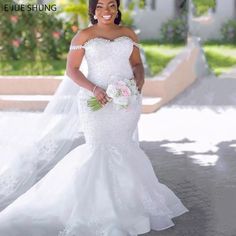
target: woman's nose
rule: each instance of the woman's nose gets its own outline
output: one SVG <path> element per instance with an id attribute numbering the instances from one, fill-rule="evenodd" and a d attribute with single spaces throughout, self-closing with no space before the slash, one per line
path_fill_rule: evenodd
<path id="1" fill-rule="evenodd" d="M 104 10 L 105 12 L 109 12 L 109 7 L 107 6 L 105 6 Z"/>

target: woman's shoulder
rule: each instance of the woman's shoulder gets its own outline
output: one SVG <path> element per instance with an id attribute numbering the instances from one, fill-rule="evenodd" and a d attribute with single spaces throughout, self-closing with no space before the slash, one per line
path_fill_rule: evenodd
<path id="1" fill-rule="evenodd" d="M 90 39 L 93 31 L 93 26 L 89 26 L 91 27 L 88 27 L 77 32 L 75 36 L 72 38 L 71 43 L 73 45 L 82 45 Z"/>
<path id="2" fill-rule="evenodd" d="M 125 26 L 119 26 L 121 27 L 120 29 L 124 35 L 130 37 L 133 41 L 138 43 L 139 39 L 138 41 L 138 37 L 134 30 L 129 27 Z"/>

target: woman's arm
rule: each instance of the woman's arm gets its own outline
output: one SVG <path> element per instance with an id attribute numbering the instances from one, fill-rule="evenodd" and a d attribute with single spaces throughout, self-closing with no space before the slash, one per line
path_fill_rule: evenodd
<path id="1" fill-rule="evenodd" d="M 70 50 L 67 56 L 66 74 L 76 83 L 80 86 L 91 91 L 93 91 L 93 89 L 95 85 L 87 79 L 83 73 L 79 70 L 84 56 L 85 51 L 86 50 L 82 48 L 80 49 L 74 50 Z M 82 31 L 81 31 L 76 35 L 75 35 L 71 42 L 71 45 L 75 46 L 79 45 L 83 45 L 86 40 L 86 34 Z"/>
<path id="2" fill-rule="evenodd" d="M 143 85 L 144 85 L 144 80 L 145 82 L 144 75 L 144 70 L 143 63 L 137 62 L 139 63 L 133 63 L 132 66 L 133 71 L 137 85 L 139 92 L 141 93 Z"/>
<path id="3" fill-rule="evenodd" d="M 134 48 L 132 53 L 130 57 L 130 63 L 132 67 L 133 72 L 137 85 L 139 92 L 141 93 L 143 85 L 144 85 L 145 77 L 144 71 L 144 67 L 141 59 L 140 52 L 139 48 L 138 47 L 134 45 Z M 126 30 L 130 38 L 132 38 L 135 43 L 138 43 L 138 38 L 134 31 L 128 28 L 126 28 Z"/>
<path id="4" fill-rule="evenodd" d="M 85 49 L 81 47 L 81 49 L 74 50 L 70 50 L 67 57 L 66 74 L 76 83 L 80 86 L 92 92 L 99 102 L 103 105 L 104 105 L 108 102 L 108 98 L 105 90 L 97 86 L 86 78 L 84 74 L 79 70 L 85 53 Z M 71 44 L 73 46 L 83 45 L 88 39 L 89 37 L 87 33 L 83 31 L 81 31 L 72 39 Z"/>

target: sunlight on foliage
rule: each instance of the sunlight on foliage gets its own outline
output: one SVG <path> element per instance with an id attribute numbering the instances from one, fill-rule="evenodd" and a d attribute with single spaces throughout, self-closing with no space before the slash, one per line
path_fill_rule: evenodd
<path id="1" fill-rule="evenodd" d="M 216 4 L 216 0 L 192 0 L 193 3 L 196 9 L 196 15 L 199 16 L 207 13 L 210 8 L 215 8 Z"/>

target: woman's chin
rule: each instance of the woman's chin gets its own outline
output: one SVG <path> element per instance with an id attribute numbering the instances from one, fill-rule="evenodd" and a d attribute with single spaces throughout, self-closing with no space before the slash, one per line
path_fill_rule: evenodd
<path id="1" fill-rule="evenodd" d="M 102 22 L 102 24 L 109 25 L 110 24 L 114 24 L 114 20 L 113 19 L 107 20 L 103 19 Z"/>

